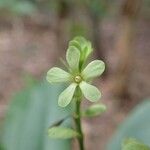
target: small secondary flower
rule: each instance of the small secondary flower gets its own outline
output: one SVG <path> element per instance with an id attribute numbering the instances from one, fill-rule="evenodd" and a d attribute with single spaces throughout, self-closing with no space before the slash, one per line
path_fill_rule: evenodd
<path id="1" fill-rule="evenodd" d="M 58 102 L 59 106 L 64 107 L 66 107 L 71 101 L 77 89 L 78 86 L 85 98 L 92 102 L 96 102 L 100 99 L 101 95 L 100 91 L 94 86 L 88 83 L 92 80 L 92 79 L 99 76 L 103 73 L 105 69 L 105 65 L 103 61 L 99 60 L 95 60 L 91 62 L 85 67 L 85 63 L 87 59 L 93 50 L 90 42 L 85 39 L 86 38 L 80 37 L 76 37 L 71 41 L 69 42 L 69 46 L 67 50 L 66 56 L 66 60 L 68 64 L 68 72 L 61 69 L 62 68 L 54 67 L 52 68 L 48 71 L 47 76 L 47 81 L 51 83 L 66 82 L 70 83 L 70 84 L 59 96 Z"/>

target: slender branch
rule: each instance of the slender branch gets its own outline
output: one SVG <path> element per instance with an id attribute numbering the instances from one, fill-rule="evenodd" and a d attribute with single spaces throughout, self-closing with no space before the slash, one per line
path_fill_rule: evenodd
<path id="1" fill-rule="evenodd" d="M 80 137 L 78 137 L 78 141 L 80 149 L 80 150 L 84 150 L 84 138 L 82 130 L 81 121 L 81 113 L 80 109 L 81 105 L 81 98 L 83 97 L 81 97 L 79 92 L 77 92 L 76 101 L 76 105 L 75 103 L 76 107 L 75 110 L 76 108 L 76 114 L 75 119 L 76 129 L 77 131 L 80 135 Z"/>

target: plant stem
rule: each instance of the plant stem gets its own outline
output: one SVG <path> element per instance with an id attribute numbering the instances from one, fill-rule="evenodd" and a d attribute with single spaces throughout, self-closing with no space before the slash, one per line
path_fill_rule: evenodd
<path id="1" fill-rule="evenodd" d="M 80 110 L 81 100 L 80 96 L 77 97 L 76 106 L 76 115 L 75 119 L 76 129 L 77 131 L 80 135 L 80 137 L 78 137 L 78 141 L 80 149 L 80 150 L 84 150 L 84 138 L 82 130 L 81 121 L 81 111 Z"/>

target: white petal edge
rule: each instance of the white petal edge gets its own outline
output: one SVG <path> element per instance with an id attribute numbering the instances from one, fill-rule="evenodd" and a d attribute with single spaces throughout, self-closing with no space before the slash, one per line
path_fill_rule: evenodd
<path id="1" fill-rule="evenodd" d="M 76 70 L 74 71 L 78 70 L 79 66 L 80 56 L 80 51 L 74 46 L 70 46 L 67 51 L 66 56 L 67 63 L 68 63 L 70 67 L 73 71 Z"/>
<path id="2" fill-rule="evenodd" d="M 71 75 L 67 72 L 57 67 L 54 67 L 50 69 L 47 73 L 47 77 L 46 78 L 48 82 L 52 83 L 67 82 L 71 80 Z"/>
<path id="3" fill-rule="evenodd" d="M 95 60 L 93 61 L 87 65 L 85 69 L 82 71 L 82 75 L 85 80 L 93 78 L 99 76 L 104 72 L 105 68 L 105 63 L 103 61 L 99 60 Z"/>
<path id="4" fill-rule="evenodd" d="M 73 83 L 68 86 L 70 87 L 68 87 L 59 95 L 58 104 L 60 107 L 66 107 L 71 101 L 73 97 L 75 90 L 77 86 L 77 84 L 75 83 Z"/>
<path id="5" fill-rule="evenodd" d="M 94 86 L 89 84 L 84 81 L 82 81 L 79 86 L 80 86 L 80 88 L 82 92 L 86 99 L 87 99 L 92 102 L 96 102 L 101 98 L 101 94 L 99 90 Z"/>

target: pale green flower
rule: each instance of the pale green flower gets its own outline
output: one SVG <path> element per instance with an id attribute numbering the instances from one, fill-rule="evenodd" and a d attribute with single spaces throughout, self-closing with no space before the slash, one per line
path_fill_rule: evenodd
<path id="1" fill-rule="evenodd" d="M 103 61 L 99 60 L 95 60 L 88 64 L 85 68 L 83 67 L 88 57 L 91 53 L 93 50 L 90 42 L 85 39 L 86 38 L 81 37 L 77 37 L 70 41 L 69 43 L 69 47 L 67 50 L 66 56 L 66 60 L 69 66 L 68 68 L 68 72 L 56 67 L 51 68 L 48 72 L 47 75 L 47 81 L 51 83 L 65 82 L 69 82 L 70 84 L 59 96 L 58 102 L 59 106 L 64 107 L 65 107 L 70 103 L 73 98 L 74 94 L 78 86 L 81 90 L 81 91 L 85 98 L 92 102 L 96 102 L 100 99 L 101 95 L 100 91 L 94 86 L 88 83 L 92 80 L 92 79 L 99 76 L 103 73 L 105 69 L 105 65 Z"/>

